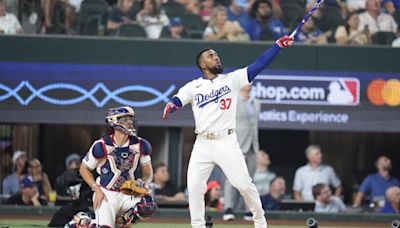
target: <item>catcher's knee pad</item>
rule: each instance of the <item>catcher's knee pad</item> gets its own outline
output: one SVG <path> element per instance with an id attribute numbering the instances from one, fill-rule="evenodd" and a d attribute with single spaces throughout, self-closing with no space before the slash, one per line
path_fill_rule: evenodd
<path id="1" fill-rule="evenodd" d="M 125 225 L 131 223 L 135 223 L 139 220 L 144 220 L 149 218 L 154 214 L 158 207 L 156 203 L 155 202 L 153 197 L 149 195 L 150 196 L 146 196 L 142 197 L 141 201 L 135 205 L 135 207 L 128 209 L 122 216 L 117 219 L 117 223 L 120 223 Z"/>
<path id="2" fill-rule="evenodd" d="M 154 198 L 150 195 L 142 197 L 142 198 L 140 202 L 136 204 L 135 209 L 136 207 L 137 216 L 142 220 L 150 218 L 156 211 L 158 207 L 154 200 Z"/>

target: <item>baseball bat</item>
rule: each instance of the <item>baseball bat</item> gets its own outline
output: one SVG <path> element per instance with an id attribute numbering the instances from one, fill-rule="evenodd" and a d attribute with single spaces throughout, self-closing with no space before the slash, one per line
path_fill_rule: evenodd
<path id="1" fill-rule="evenodd" d="M 306 14 L 302 20 L 298 25 L 294 31 L 290 34 L 290 37 L 294 37 L 296 34 L 304 24 L 309 18 L 316 10 L 316 9 L 321 6 L 324 1 L 325 0 L 317 0 L 317 1 L 307 14 Z"/>

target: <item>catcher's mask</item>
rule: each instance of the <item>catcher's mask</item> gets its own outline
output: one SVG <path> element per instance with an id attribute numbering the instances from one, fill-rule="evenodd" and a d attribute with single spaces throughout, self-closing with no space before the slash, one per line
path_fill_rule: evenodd
<path id="1" fill-rule="evenodd" d="M 137 127 L 136 123 L 135 112 L 131 107 L 125 106 L 124 107 L 112 108 L 108 110 L 106 117 L 106 121 L 108 125 L 114 129 L 120 130 L 126 134 L 132 136 L 136 136 L 137 134 Z"/>

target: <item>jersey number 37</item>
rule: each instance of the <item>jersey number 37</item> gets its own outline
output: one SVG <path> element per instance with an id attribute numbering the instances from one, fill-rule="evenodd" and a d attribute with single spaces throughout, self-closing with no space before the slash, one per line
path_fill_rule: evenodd
<path id="1" fill-rule="evenodd" d="M 233 99 L 229 98 L 224 98 L 226 99 L 221 99 L 220 104 L 220 109 L 223 110 L 229 109 L 231 105 L 231 100 Z"/>

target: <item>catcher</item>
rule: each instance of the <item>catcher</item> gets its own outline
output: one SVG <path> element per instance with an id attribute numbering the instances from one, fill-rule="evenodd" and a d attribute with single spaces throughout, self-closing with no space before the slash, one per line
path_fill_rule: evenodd
<path id="1" fill-rule="evenodd" d="M 103 228 L 111 228 L 117 223 L 122 223 L 126 225 L 135 220 L 140 219 L 146 219 L 153 215 L 157 207 L 151 194 L 149 184 L 152 180 L 153 172 L 151 162 L 151 144 L 146 140 L 137 136 L 137 129 L 134 110 L 130 107 L 121 107 L 109 109 L 106 117 L 106 122 L 110 128 L 111 134 L 107 134 L 95 141 L 83 159 L 80 168 L 80 173 L 84 180 L 91 188 L 94 192 L 93 201 L 93 207 L 95 214 L 95 221 L 98 227 Z M 141 169 L 142 179 L 137 181 L 135 177 L 135 172 L 140 165 Z M 95 180 L 92 172 L 95 168 L 100 177 Z"/>

